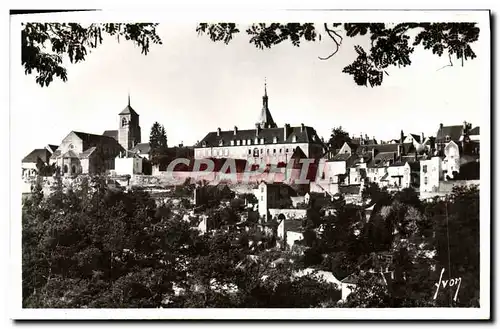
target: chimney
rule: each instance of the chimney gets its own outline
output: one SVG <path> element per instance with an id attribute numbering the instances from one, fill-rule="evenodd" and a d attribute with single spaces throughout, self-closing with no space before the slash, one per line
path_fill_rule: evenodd
<path id="1" fill-rule="evenodd" d="M 443 123 L 440 123 L 440 129 L 444 128 L 443 127 Z"/>
<path id="2" fill-rule="evenodd" d="M 371 152 L 372 160 L 375 156 L 375 150 L 374 146 L 371 150 Z"/>
<path id="3" fill-rule="evenodd" d="M 423 144 L 425 140 L 425 137 L 423 131 L 421 134 L 421 143 Z"/>
<path id="4" fill-rule="evenodd" d="M 304 132 L 305 128 L 305 126 L 302 122 L 301 124 L 301 133 Z"/>
<path id="5" fill-rule="evenodd" d="M 237 135 L 238 131 L 238 127 L 236 126 L 234 126 L 234 135 Z"/>
<path id="6" fill-rule="evenodd" d="M 463 135 L 465 136 L 469 135 L 469 129 L 471 126 L 471 124 L 470 124 L 465 121 L 464 120 L 463 127 Z"/>
<path id="7" fill-rule="evenodd" d="M 260 124 L 256 123 L 256 137 L 258 137 L 261 130 L 261 128 Z"/>
<path id="8" fill-rule="evenodd" d="M 368 142 L 369 138 L 367 134 L 365 134 L 365 139 L 368 145 Z"/>
<path id="9" fill-rule="evenodd" d="M 401 130 L 400 135 L 400 144 L 402 144 L 404 139 L 404 134 L 403 130 Z"/>
<path id="10" fill-rule="evenodd" d="M 217 136 L 220 136 L 221 132 L 221 128 L 219 128 L 221 127 L 217 128 Z"/>
<path id="11" fill-rule="evenodd" d="M 290 133 L 290 126 L 289 124 L 285 124 L 284 127 L 284 139 L 286 140 L 288 137 Z"/>
<path id="12" fill-rule="evenodd" d="M 400 158 L 402 154 L 402 146 L 403 145 L 399 144 L 397 146 L 397 157 Z"/>

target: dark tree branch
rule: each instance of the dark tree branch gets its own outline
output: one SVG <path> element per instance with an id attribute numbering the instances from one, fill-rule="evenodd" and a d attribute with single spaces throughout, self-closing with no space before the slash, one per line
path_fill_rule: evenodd
<path id="1" fill-rule="evenodd" d="M 452 67 L 453 65 L 453 63 L 451 57 L 451 53 L 449 52 L 448 51 L 449 63 L 451 63 L 442 67 L 437 70 L 438 71 L 447 67 Z"/>
<path id="2" fill-rule="evenodd" d="M 337 53 L 343 40 L 342 36 L 339 35 L 336 31 L 329 29 L 327 23 L 324 23 L 324 26 L 325 30 L 329 36 L 335 43 L 336 47 L 335 51 L 328 56 L 326 57 L 322 57 L 318 56 L 319 59 L 322 60 L 327 60 L 329 59 Z M 337 36 L 340 40 L 341 41 L 337 41 L 337 37 L 336 39 Z M 331 34 L 333 33 L 334 35 Z"/>

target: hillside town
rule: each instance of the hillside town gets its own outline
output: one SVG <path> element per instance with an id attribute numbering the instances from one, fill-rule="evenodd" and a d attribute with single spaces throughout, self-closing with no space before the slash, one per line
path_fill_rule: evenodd
<path id="1" fill-rule="evenodd" d="M 408 271 L 398 268 L 401 245 L 426 265 L 425 270 L 438 276 L 441 269 L 437 257 L 445 257 L 440 245 L 430 245 L 424 239 L 434 239 L 443 227 L 432 224 L 424 230 L 421 218 L 432 221 L 428 208 L 443 204 L 479 187 L 479 127 L 467 122 L 447 122 L 436 125 L 434 136 L 426 136 L 420 132 L 394 131 L 394 138 L 386 141 L 361 133 L 355 135 L 344 132 L 330 136 L 319 136 L 314 127 L 304 124 L 276 123 L 269 108 L 269 96 L 265 85 L 258 121 L 241 129 L 235 126 L 227 130 L 219 128 L 200 133 L 200 141 L 193 145 L 168 146 L 160 140 L 165 131 L 159 124 L 151 130 L 150 137 L 159 132 L 157 139 L 145 140 L 137 111 L 132 107 L 129 96 L 127 105 L 118 115 L 116 129 L 106 130 L 101 135 L 71 131 L 60 141 L 32 151 L 22 159 L 23 201 L 32 203 L 40 193 L 49 200 L 62 183 L 61 191 L 79 190 L 83 181 L 96 182 L 99 177 L 107 190 L 123 195 L 145 192 L 154 202 L 157 214 L 168 213 L 165 218 L 176 218 L 203 236 L 211 237 L 212 248 L 217 249 L 217 237 L 229 235 L 239 241 L 245 236 L 245 252 L 229 271 L 251 271 L 252 266 L 269 262 L 268 269 L 253 275 L 253 280 L 265 280 L 279 264 L 290 262 L 289 276 L 298 278 L 310 275 L 336 287 L 322 302 L 329 307 L 368 307 L 364 300 L 358 306 L 353 296 L 366 289 L 379 285 L 395 296 L 396 282 L 407 282 Z M 208 289 L 220 294 L 232 296 L 244 288 L 234 279 L 223 278 L 213 268 L 211 274 L 204 273 L 209 283 L 173 284 L 173 294 L 163 294 L 158 305 L 180 307 L 201 306 L 191 299 L 192 304 L 179 304 L 179 297 Z M 389 229 L 390 239 L 380 238 L 380 222 L 399 212 L 405 218 L 418 217 L 412 225 L 397 222 Z M 122 248 L 116 262 L 123 262 L 131 248 Z M 175 265 L 190 267 L 190 262 L 183 263 L 179 257 Z M 470 303 L 455 296 L 454 303 Z M 439 299 L 435 296 L 424 301 L 431 303 Z M 434 284 L 429 284 L 430 291 L 435 292 Z M 274 253 L 274 258 L 268 260 L 268 253 Z M 188 277 L 197 275 L 187 271 Z M 445 295 L 444 303 L 450 302 Z M 200 267 L 211 267 L 206 263 Z"/>

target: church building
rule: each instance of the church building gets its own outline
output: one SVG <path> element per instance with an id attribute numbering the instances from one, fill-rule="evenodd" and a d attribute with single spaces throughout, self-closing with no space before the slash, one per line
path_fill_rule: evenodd
<path id="1" fill-rule="evenodd" d="M 262 108 L 254 129 L 239 130 L 235 125 L 234 130 L 228 130 L 224 131 L 219 128 L 213 132 L 209 132 L 199 143 L 195 148 L 195 159 L 210 158 L 224 158 L 243 159 L 252 164 L 264 165 L 271 164 L 288 163 L 296 150 L 299 149 L 309 158 L 318 158 L 322 156 L 326 148 L 323 142 L 316 132 L 314 128 L 302 124 L 299 126 L 292 126 L 286 123 L 283 127 L 278 127 L 273 118 L 269 109 L 268 103 L 267 86 L 265 85 Z"/>
<path id="2" fill-rule="evenodd" d="M 50 164 L 54 163 L 61 169 L 61 173 L 65 175 L 90 174 L 104 173 L 115 169 L 115 160 L 118 158 L 129 158 L 131 153 L 129 151 L 141 142 L 141 130 L 139 124 L 139 116 L 135 110 L 130 106 L 130 97 L 129 95 L 127 107 L 118 114 L 118 130 L 107 130 L 101 135 L 91 134 L 82 132 L 72 131 L 63 139 L 59 146 L 53 153 L 50 158 Z"/>

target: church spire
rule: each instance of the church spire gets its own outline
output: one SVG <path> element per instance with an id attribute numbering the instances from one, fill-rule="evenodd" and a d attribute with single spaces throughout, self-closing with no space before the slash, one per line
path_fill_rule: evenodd
<path id="1" fill-rule="evenodd" d="M 262 128 L 276 128 L 277 126 L 274 121 L 269 110 L 268 105 L 267 84 L 266 78 L 265 80 L 264 91 L 263 102 L 263 106 L 260 114 L 259 121 L 256 123 Z"/>
<path id="2" fill-rule="evenodd" d="M 130 92 L 128 92 L 128 105 L 130 108 Z"/>
<path id="3" fill-rule="evenodd" d="M 267 86 L 267 82 L 265 77 L 264 91 L 263 102 L 263 107 L 267 108 L 268 107 L 268 103 Z"/>

